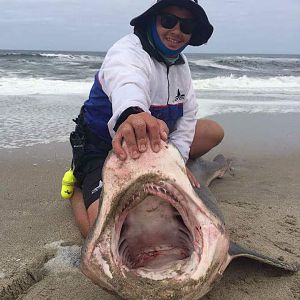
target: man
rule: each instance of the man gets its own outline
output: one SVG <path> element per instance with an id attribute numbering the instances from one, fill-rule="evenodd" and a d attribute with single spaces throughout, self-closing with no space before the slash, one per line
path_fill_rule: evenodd
<path id="1" fill-rule="evenodd" d="M 90 93 L 89 99 L 85 103 L 79 117 L 78 126 L 83 128 L 83 134 L 86 141 L 84 153 L 78 156 L 74 154 L 75 169 L 74 174 L 79 183 L 71 199 L 74 216 L 81 233 L 85 237 L 96 218 L 99 205 L 99 198 L 101 190 L 101 171 L 106 157 L 111 147 L 120 160 L 127 160 L 126 153 L 122 147 L 122 142 L 126 143 L 130 156 L 134 159 L 138 159 L 141 153 L 147 150 L 147 138 L 154 153 L 160 151 L 160 140 L 169 140 L 177 147 L 185 161 L 199 157 L 221 142 L 224 135 L 223 129 L 216 123 L 210 120 L 197 120 L 196 116 L 198 108 L 196 101 L 189 68 L 186 58 L 181 53 L 187 45 L 199 46 L 208 41 L 214 29 L 209 22 L 204 11 L 197 1 L 187 0 L 159 0 L 142 14 L 131 21 L 135 32 L 126 36 L 113 45 L 107 54 L 99 72 L 95 77 L 95 81 Z M 191 182 L 195 187 L 199 184 L 188 169 L 187 174 Z"/>

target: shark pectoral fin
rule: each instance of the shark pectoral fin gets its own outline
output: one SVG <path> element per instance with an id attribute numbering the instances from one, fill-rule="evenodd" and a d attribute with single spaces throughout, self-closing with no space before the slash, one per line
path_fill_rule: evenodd
<path id="1" fill-rule="evenodd" d="M 231 258 L 231 260 L 240 257 L 245 257 L 247 258 L 256 260 L 265 264 L 268 264 L 273 266 L 279 268 L 292 272 L 298 272 L 300 269 L 300 265 L 299 263 L 291 264 L 286 263 L 282 261 L 278 260 L 272 258 L 258 253 L 252 250 L 247 249 L 231 241 L 230 244 L 229 250 L 229 254 Z"/>
<path id="2" fill-rule="evenodd" d="M 234 174 L 231 166 L 233 161 L 230 159 L 226 159 L 222 154 L 218 154 L 212 161 L 205 160 L 201 158 L 198 158 L 194 160 L 188 160 L 187 165 L 188 167 L 199 182 L 203 185 L 209 186 L 212 181 L 217 178 L 221 178 L 228 172 L 232 175 Z"/>
<path id="3" fill-rule="evenodd" d="M 222 165 L 222 172 L 220 172 L 218 178 L 222 178 L 225 174 L 227 172 L 232 176 L 234 176 L 234 170 L 232 166 L 233 160 L 231 159 L 225 158 L 222 154 L 218 154 L 213 160 L 213 162 L 218 163 L 221 168 Z"/>

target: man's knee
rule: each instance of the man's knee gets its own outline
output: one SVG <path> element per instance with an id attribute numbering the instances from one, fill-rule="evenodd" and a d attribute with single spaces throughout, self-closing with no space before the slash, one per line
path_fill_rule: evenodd
<path id="1" fill-rule="evenodd" d="M 223 140 L 224 136 L 224 130 L 217 122 L 210 120 L 211 124 L 211 129 L 212 127 L 211 134 L 212 138 L 215 142 L 215 145 L 217 145 Z"/>
<path id="2" fill-rule="evenodd" d="M 204 139 L 208 141 L 210 141 L 211 144 L 216 145 L 217 145 L 223 140 L 224 136 L 224 129 L 216 122 L 212 120 L 207 119 L 205 120 L 198 120 L 198 124 L 197 125 L 199 132 L 198 134 L 200 139 Z"/>
<path id="3" fill-rule="evenodd" d="M 195 134 L 190 150 L 190 158 L 195 159 L 203 155 L 219 144 L 222 140 L 224 136 L 224 131 L 222 127 L 216 122 L 211 120 L 203 119 L 202 120 L 198 120 L 196 128 Z"/>

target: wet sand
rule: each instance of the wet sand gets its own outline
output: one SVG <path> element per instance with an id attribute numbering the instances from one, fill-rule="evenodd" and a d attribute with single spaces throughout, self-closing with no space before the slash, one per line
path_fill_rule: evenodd
<path id="1" fill-rule="evenodd" d="M 70 149 L 68 143 L 53 143 L 46 145 L 0 151 L 0 224 L 1 228 L 0 247 L 0 299 L 106 299 L 119 299 L 101 290 L 82 275 L 78 269 L 78 257 L 82 240 L 74 224 L 68 201 L 59 198 L 61 176 L 68 167 L 70 160 Z M 211 158 L 219 152 L 233 159 L 235 176 L 226 175 L 223 179 L 213 182 L 211 189 L 218 199 L 226 220 L 226 224 L 233 240 L 267 255 L 289 262 L 300 261 L 300 181 L 300 119 L 299 114 L 268 115 L 264 114 L 228 114 L 214 117 L 225 129 L 226 135 L 224 142 L 205 157 Z M 300 299 L 300 274 L 292 275 L 246 259 L 241 259 L 233 262 L 225 272 L 223 278 L 204 299 L 216 300 L 243 299 Z"/>

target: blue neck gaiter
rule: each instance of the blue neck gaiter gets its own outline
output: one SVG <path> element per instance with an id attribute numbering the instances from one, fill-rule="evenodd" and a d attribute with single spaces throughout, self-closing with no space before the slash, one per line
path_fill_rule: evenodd
<path id="1" fill-rule="evenodd" d="M 153 18 L 150 24 L 150 34 L 154 45 L 161 54 L 169 58 L 175 58 L 185 49 L 188 44 L 187 44 L 180 48 L 176 50 L 172 50 L 166 47 L 161 40 L 157 31 L 156 23 L 156 19 L 154 18 Z"/>

